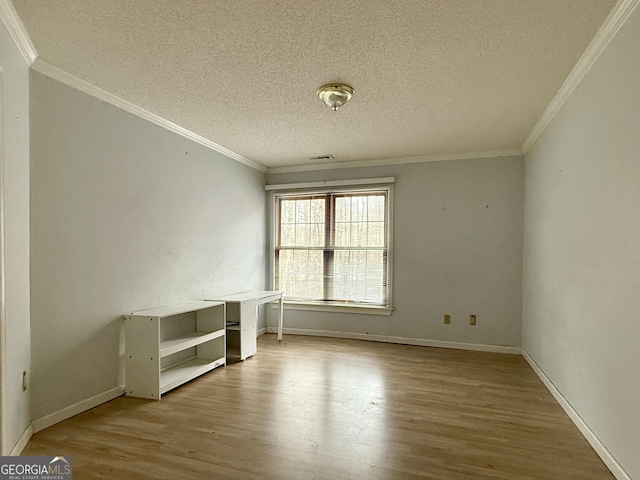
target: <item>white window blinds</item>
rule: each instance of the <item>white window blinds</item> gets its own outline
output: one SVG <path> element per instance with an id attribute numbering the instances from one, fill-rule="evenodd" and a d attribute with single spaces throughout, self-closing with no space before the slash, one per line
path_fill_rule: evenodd
<path id="1" fill-rule="evenodd" d="M 326 192 L 292 193 L 275 193 L 275 271 L 275 288 L 284 291 L 285 299 L 294 301 L 389 306 L 390 224 L 389 220 L 390 196 L 390 186 L 368 188 L 348 189 Z"/>

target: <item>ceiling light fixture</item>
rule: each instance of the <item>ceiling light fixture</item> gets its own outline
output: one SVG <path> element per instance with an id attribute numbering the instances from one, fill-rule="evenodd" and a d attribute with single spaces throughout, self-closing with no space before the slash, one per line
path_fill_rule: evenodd
<path id="1" fill-rule="evenodd" d="M 343 105 L 352 97 L 354 90 L 351 86 L 344 84 L 332 83 L 321 86 L 317 91 L 318 97 L 328 106 L 334 111 Z"/>

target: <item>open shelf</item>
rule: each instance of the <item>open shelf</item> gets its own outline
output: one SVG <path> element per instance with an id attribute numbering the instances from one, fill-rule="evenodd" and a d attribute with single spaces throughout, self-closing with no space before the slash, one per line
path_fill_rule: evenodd
<path id="1" fill-rule="evenodd" d="M 161 373 L 160 378 L 160 393 L 163 394 L 175 388 L 180 385 L 214 369 L 226 363 L 226 358 L 223 357 L 213 360 L 198 358 L 194 357 L 190 359 L 173 366 Z"/>
<path id="2" fill-rule="evenodd" d="M 218 331 L 210 332 L 194 332 L 177 338 L 166 340 L 160 342 L 160 358 L 165 357 L 172 354 L 198 345 L 214 339 L 224 335 L 223 329 Z"/>

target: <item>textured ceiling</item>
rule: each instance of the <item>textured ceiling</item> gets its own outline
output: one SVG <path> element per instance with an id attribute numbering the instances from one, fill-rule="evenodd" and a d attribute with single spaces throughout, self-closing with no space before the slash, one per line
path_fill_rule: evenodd
<path id="1" fill-rule="evenodd" d="M 269 167 L 311 164 L 309 157 L 332 153 L 339 162 L 519 149 L 616 2 L 612 0 L 313 0 L 180 0 L 12 0 L 42 59 L 155 113 L 241 155 Z M 334 113 L 314 95 L 318 86 L 333 81 L 343 81 L 355 87 L 354 99 Z"/>

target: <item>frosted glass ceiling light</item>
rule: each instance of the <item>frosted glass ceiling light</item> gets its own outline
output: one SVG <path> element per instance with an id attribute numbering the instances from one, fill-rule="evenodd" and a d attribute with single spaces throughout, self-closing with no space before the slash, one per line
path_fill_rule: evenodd
<path id="1" fill-rule="evenodd" d="M 318 97 L 328 106 L 334 111 L 338 110 L 338 108 L 345 104 L 352 96 L 355 90 L 350 86 L 343 84 L 333 83 L 321 86 L 317 91 Z"/>

